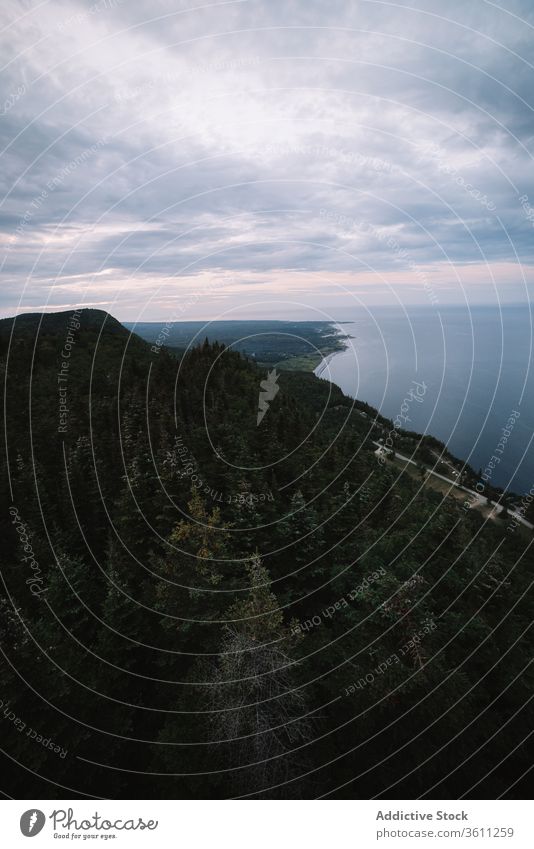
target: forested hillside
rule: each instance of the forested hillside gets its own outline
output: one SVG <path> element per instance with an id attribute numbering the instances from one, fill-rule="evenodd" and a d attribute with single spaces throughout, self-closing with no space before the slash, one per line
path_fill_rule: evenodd
<path id="1" fill-rule="evenodd" d="M 13 797 L 214 798 L 249 795 L 253 798 L 372 797 L 523 797 L 530 758 L 522 741 L 532 726 L 532 533 L 487 519 L 450 495 L 433 491 L 389 462 L 378 463 L 373 442 L 387 425 L 374 411 L 343 396 L 339 389 L 311 375 L 289 371 L 273 376 L 213 339 L 178 359 L 163 347 L 153 348 L 102 311 L 86 310 L 0 321 L 0 346 L 5 405 L 2 488 L 1 709 L 6 787 Z M 267 401 L 262 420 L 257 425 L 260 392 Z"/>

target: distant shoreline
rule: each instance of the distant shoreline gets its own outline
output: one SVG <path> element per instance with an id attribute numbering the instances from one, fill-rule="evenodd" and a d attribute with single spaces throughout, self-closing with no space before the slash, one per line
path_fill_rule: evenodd
<path id="1" fill-rule="evenodd" d="M 340 326 L 342 324 L 353 324 L 353 321 L 347 321 L 343 322 L 332 322 L 331 325 L 337 332 L 338 337 L 342 336 L 344 338 L 337 341 L 343 342 L 344 347 L 336 350 L 325 355 L 317 367 L 314 369 L 313 374 L 317 377 L 323 379 L 328 379 L 323 376 L 325 371 L 334 357 L 343 353 L 349 348 L 348 340 L 354 338 L 345 332 Z M 328 381 L 337 385 L 334 381 Z"/>
<path id="2" fill-rule="evenodd" d="M 316 368 L 313 373 L 317 377 L 321 378 L 323 374 L 326 368 L 327 369 L 330 362 L 334 357 L 343 351 L 335 351 L 330 353 L 323 358 L 321 362 Z"/>

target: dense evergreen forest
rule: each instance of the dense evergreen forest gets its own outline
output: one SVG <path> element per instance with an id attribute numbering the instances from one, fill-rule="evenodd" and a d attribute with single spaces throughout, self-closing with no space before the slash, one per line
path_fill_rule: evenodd
<path id="1" fill-rule="evenodd" d="M 217 340 L 208 340 L 179 359 L 164 347 L 154 349 L 103 311 L 85 310 L 0 321 L 0 354 L 4 384 L 6 438 L 2 450 L 1 675 L 2 763 L 5 792 L 16 798 L 108 797 L 113 798 L 372 798 L 524 797 L 529 779 L 528 731 L 533 727 L 532 535 L 528 529 L 490 520 L 449 494 L 434 491 L 390 462 L 377 463 L 375 440 L 389 425 L 377 413 L 311 374 L 286 371 L 275 378 Z M 269 400 L 261 424 L 257 424 L 259 393 Z"/>

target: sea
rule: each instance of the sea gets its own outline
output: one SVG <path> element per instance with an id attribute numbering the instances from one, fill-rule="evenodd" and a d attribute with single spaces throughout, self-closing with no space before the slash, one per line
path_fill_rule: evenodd
<path id="1" fill-rule="evenodd" d="M 534 346 L 533 317 L 528 304 L 503 306 L 377 307 L 363 309 L 337 324 L 338 332 L 349 335 L 345 350 L 327 357 L 315 370 L 317 375 L 338 385 L 345 394 L 369 403 L 388 418 L 399 421 L 405 429 L 433 435 L 445 443 L 452 454 L 489 475 L 486 482 L 521 495 L 534 487 Z"/>

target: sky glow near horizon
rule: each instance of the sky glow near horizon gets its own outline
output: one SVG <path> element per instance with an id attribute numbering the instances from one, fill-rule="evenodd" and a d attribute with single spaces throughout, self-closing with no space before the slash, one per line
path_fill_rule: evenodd
<path id="1" fill-rule="evenodd" d="M 234 318 L 343 318 L 359 305 L 528 303 L 534 280 L 534 4 L 513 0 L 503 8 L 491 1 L 404 3 L 241 0 L 214 4 L 149 2 L 5 2 L 1 10 L 3 70 L 0 102 L 2 163 L 0 315 L 95 305 L 126 321 Z"/>

